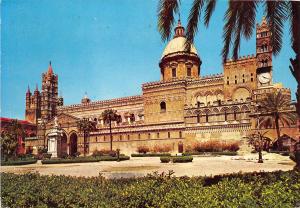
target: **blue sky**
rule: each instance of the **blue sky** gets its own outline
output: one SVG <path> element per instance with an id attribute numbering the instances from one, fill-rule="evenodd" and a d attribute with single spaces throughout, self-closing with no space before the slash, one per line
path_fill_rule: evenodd
<path id="1" fill-rule="evenodd" d="M 1 15 L 1 116 L 23 119 L 25 110 L 25 95 L 28 84 L 34 90 L 36 82 L 41 89 L 41 74 L 46 71 L 50 60 L 52 61 L 53 71 L 59 75 L 59 89 L 62 93 L 66 105 L 79 103 L 86 90 L 91 100 L 99 100 L 141 94 L 141 84 L 146 82 L 159 80 L 160 76 L 158 64 L 163 50 L 166 44 L 161 39 L 157 29 L 157 1 L 151 0 L 88 0 L 2 0 Z M 201 24 L 195 41 L 195 45 L 202 60 L 201 75 L 213 74 L 223 72 L 220 54 L 222 46 L 222 36 L 223 18 L 227 5 L 227 1 L 218 1 L 216 9 L 208 29 Z M 283 47 L 279 56 L 273 58 L 273 78 L 275 82 L 282 82 L 285 87 L 291 88 L 294 100 L 296 83 L 288 68 L 290 57 L 294 56 L 290 46 L 290 40 L 287 26 L 286 25 L 283 43 Z M 240 55 L 255 54 L 255 36 L 248 41 L 242 40 Z M 183 25 L 186 25 L 191 1 L 183 0 L 181 7 L 181 17 Z M 260 22 L 263 15 L 260 8 L 256 22 Z"/>

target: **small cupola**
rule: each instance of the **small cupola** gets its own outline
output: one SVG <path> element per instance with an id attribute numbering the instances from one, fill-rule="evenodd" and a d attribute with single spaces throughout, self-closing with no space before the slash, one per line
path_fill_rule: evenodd
<path id="1" fill-rule="evenodd" d="M 82 104 L 87 104 L 91 102 L 91 101 L 88 97 L 87 92 L 85 92 L 85 94 L 81 101 Z"/>

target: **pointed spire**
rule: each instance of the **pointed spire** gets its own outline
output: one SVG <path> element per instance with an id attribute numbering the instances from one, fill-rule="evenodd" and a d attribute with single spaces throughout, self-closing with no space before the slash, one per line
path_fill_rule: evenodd
<path id="1" fill-rule="evenodd" d="M 28 84 L 28 88 L 26 94 L 30 94 L 31 92 L 30 93 L 30 88 Z"/>
<path id="2" fill-rule="evenodd" d="M 185 36 L 184 32 L 184 28 L 181 24 L 180 15 L 179 13 L 179 17 L 177 25 L 174 30 L 175 32 L 174 38 L 179 37 L 184 37 Z"/>
<path id="3" fill-rule="evenodd" d="M 52 74 L 51 75 L 53 74 L 52 64 L 51 66 L 51 62 L 50 60 L 48 70 L 48 74 Z"/>
<path id="4" fill-rule="evenodd" d="M 38 84 L 36 82 L 36 87 L 35 91 L 39 91 L 38 88 Z"/>

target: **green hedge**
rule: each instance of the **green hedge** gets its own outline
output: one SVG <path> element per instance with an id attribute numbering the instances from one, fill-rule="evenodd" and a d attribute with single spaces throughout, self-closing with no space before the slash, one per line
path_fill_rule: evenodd
<path id="1" fill-rule="evenodd" d="M 141 153 L 137 153 L 135 154 L 131 154 L 131 157 L 158 157 L 167 156 L 171 156 L 171 154 L 169 153 L 147 153 L 145 154 Z"/>
<path id="2" fill-rule="evenodd" d="M 117 161 L 117 157 L 107 156 L 101 156 L 97 157 L 89 156 L 87 157 L 78 157 L 70 159 L 63 159 L 59 158 L 55 159 L 48 159 L 42 160 L 42 164 L 52 164 L 69 163 L 82 163 L 91 162 L 108 161 Z M 128 156 L 120 155 L 120 161 L 128 160 L 131 158 Z"/>
<path id="3" fill-rule="evenodd" d="M 191 156 L 173 156 L 169 157 L 165 156 L 164 157 L 160 157 L 161 162 L 163 163 L 167 163 L 171 161 L 174 163 L 184 163 L 191 162 L 193 161 L 193 157 Z"/>
<path id="4" fill-rule="evenodd" d="M 99 158 L 93 157 L 76 157 L 78 158 L 67 159 L 63 159 L 59 158 L 55 159 L 46 159 L 41 161 L 43 165 L 44 164 L 52 164 L 69 163 L 78 163 L 95 162 L 99 162 L 100 160 Z"/>
<path id="5" fill-rule="evenodd" d="M 33 158 L 27 158 L 25 159 L 11 160 L 5 161 L 1 161 L 1 166 L 9 166 L 22 165 L 33 164 L 37 162 L 37 160 Z"/>
<path id="6" fill-rule="evenodd" d="M 106 156 L 97 157 L 99 158 L 99 161 L 117 161 L 117 157 Z M 131 158 L 129 156 L 121 155 L 120 154 L 119 160 L 121 161 L 128 160 Z"/>
<path id="7" fill-rule="evenodd" d="M 164 157 L 160 157 L 161 162 L 164 163 L 169 163 L 171 159 L 171 158 L 167 156 L 162 156 Z"/>
<path id="8" fill-rule="evenodd" d="M 195 155 L 222 155 L 231 156 L 235 156 L 239 154 L 236 152 L 231 152 L 225 151 L 223 152 L 187 152 L 183 153 L 184 156 Z"/>
<path id="9" fill-rule="evenodd" d="M 184 163 L 191 162 L 193 161 L 193 157 L 191 156 L 173 156 L 175 157 L 171 157 L 173 163 Z"/>
<path id="10" fill-rule="evenodd" d="M 300 173 L 293 171 L 277 171 L 275 172 L 247 173 L 245 174 L 239 173 L 227 175 L 221 175 L 213 177 L 173 177 L 172 174 L 154 174 L 141 178 L 119 179 L 106 179 L 101 176 L 86 178 L 82 177 L 60 176 L 43 176 L 36 174 L 26 174 L 20 175 L 8 173 L 1 173 L 1 201 L 3 207 L 100 207 L 125 208 L 146 207 L 163 207 L 167 208 L 178 207 L 186 208 L 195 207 L 203 208 L 222 207 L 242 207 L 246 208 L 261 207 L 295 207 L 299 206 L 300 198 Z"/>

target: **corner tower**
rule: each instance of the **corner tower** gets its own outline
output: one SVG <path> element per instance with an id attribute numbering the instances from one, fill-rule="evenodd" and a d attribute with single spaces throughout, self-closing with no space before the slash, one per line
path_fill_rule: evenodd
<path id="1" fill-rule="evenodd" d="M 41 110 L 41 118 L 45 121 L 47 121 L 51 119 L 55 116 L 57 112 L 58 100 L 58 77 L 53 71 L 52 66 L 50 61 L 50 63 L 47 72 L 42 74 L 42 81 Z"/>
<path id="2" fill-rule="evenodd" d="M 189 52 L 186 48 L 186 40 L 184 27 L 181 25 L 181 21 L 178 19 L 178 23 L 174 30 L 175 33 L 173 39 L 169 42 L 164 50 L 159 64 L 161 72 L 161 81 L 169 81 L 179 79 L 194 78 L 198 78 L 200 75 L 200 69 L 201 61 L 197 53 L 197 51 L 193 44 L 191 44 Z"/>

